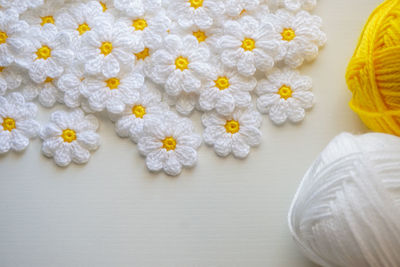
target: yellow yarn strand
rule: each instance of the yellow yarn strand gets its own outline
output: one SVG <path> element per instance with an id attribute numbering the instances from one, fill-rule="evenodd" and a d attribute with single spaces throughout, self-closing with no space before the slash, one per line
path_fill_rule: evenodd
<path id="1" fill-rule="evenodd" d="M 367 22 L 360 37 L 356 50 L 347 68 L 346 77 L 347 84 L 353 95 L 350 105 L 353 111 L 358 114 L 367 127 L 375 131 L 395 134 L 400 136 L 400 0 L 387 0 L 374 10 Z"/>

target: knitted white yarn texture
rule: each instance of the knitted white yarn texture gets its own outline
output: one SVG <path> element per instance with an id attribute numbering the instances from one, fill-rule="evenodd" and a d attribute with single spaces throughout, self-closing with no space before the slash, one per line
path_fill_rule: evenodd
<path id="1" fill-rule="evenodd" d="M 243 159 L 249 155 L 251 148 L 260 144 L 262 115 L 266 114 L 274 124 L 297 123 L 305 119 L 306 111 L 314 104 L 311 78 L 302 76 L 296 69 L 304 63 L 315 59 L 321 46 L 326 42 L 326 36 L 321 30 L 322 22 L 320 18 L 310 13 L 316 5 L 316 0 L 106 0 L 99 1 L 57 0 L 0 0 L 0 97 L 1 103 L 8 103 L 0 108 L 0 151 L 4 153 L 10 150 L 20 151 L 29 144 L 29 139 L 38 134 L 31 129 L 27 130 L 22 121 L 33 123 L 35 111 L 27 117 L 20 114 L 22 107 L 33 109 L 34 101 L 47 108 L 64 104 L 69 111 L 57 111 L 51 114 L 49 123 L 44 123 L 40 132 L 43 154 L 60 166 L 86 163 L 100 144 L 96 117 L 103 111 L 115 124 L 115 131 L 121 138 L 129 138 L 136 144 L 150 171 L 163 171 L 169 175 L 179 175 L 183 168 L 193 167 L 197 161 L 197 152 L 202 140 L 191 119 L 194 112 L 202 112 L 203 140 L 221 157 L 232 156 Z"/>
<path id="2" fill-rule="evenodd" d="M 400 208 L 400 138 L 387 134 L 373 133 L 357 136 L 347 133 L 343 133 L 331 141 L 306 173 L 293 201 L 289 214 L 289 227 L 295 240 L 306 255 L 317 264 L 324 266 L 336 266 L 351 267 L 355 266 L 390 267 L 400 266 Z"/>

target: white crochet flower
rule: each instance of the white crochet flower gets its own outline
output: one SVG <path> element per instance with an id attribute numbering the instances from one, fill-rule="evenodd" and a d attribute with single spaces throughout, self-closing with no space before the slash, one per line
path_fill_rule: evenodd
<path id="1" fill-rule="evenodd" d="M 63 101 L 67 107 L 71 108 L 76 108 L 80 106 L 82 101 L 82 92 L 87 90 L 88 80 L 84 74 L 84 68 L 82 64 L 76 62 L 65 70 L 64 74 L 58 79 L 57 84 L 57 88 L 64 93 Z"/>
<path id="2" fill-rule="evenodd" d="M 210 71 L 210 67 L 208 63 L 209 51 L 206 47 L 200 47 L 196 38 L 190 35 L 186 36 L 182 39 L 175 35 L 170 35 L 165 38 L 165 49 L 159 49 L 151 57 L 152 62 L 151 71 L 150 71 L 153 81 L 160 84 L 165 84 L 166 93 L 172 96 L 177 96 L 183 91 L 188 93 L 197 92 L 201 86 L 201 77 Z"/>
<path id="3" fill-rule="evenodd" d="M 26 103 L 23 96 L 18 93 L 12 93 L 4 97 L 0 96 L 0 154 L 8 152 L 9 150 L 18 151 L 18 152 L 26 149 L 29 144 L 29 139 L 37 136 L 40 126 L 34 119 L 37 113 L 37 107 L 32 103 Z"/>
<path id="4" fill-rule="evenodd" d="M 17 60 L 17 63 L 26 68 L 29 72 L 31 79 L 37 83 L 42 83 L 49 77 L 54 79 L 60 76 L 63 72 L 65 67 L 71 64 L 74 54 L 69 48 L 70 42 L 70 38 L 66 33 L 58 32 L 56 27 L 52 24 L 46 24 L 42 27 L 31 27 L 30 32 L 30 39 L 32 43 L 31 47 L 29 47 L 29 53 L 24 57 Z"/>
<path id="5" fill-rule="evenodd" d="M 238 158 L 244 158 L 248 156 L 251 147 L 259 145 L 261 141 L 261 133 L 259 129 L 261 125 L 261 115 L 256 110 L 250 109 L 239 109 L 229 116 L 221 116 L 214 112 L 204 113 L 202 117 L 202 122 L 205 128 L 203 135 L 206 144 L 214 147 L 216 154 L 222 157 L 226 157 L 231 153 Z"/>
<path id="6" fill-rule="evenodd" d="M 253 75 L 257 70 L 266 71 L 270 69 L 274 66 L 274 60 L 280 58 L 282 54 L 279 47 L 279 41 L 275 38 L 274 40 L 274 30 L 273 25 L 266 23 L 262 25 L 255 19 L 249 16 L 245 16 L 237 21 L 227 21 L 224 26 L 226 35 L 222 36 L 219 41 L 218 45 L 222 63 L 228 67 L 235 68 L 242 74 L 248 76 Z"/>
<path id="7" fill-rule="evenodd" d="M 315 8 L 317 1 L 318 0 L 268 0 L 269 5 L 275 9 L 278 8 L 282 7 L 287 9 L 291 11 L 297 11 L 301 9 L 304 9 L 310 11 Z"/>
<path id="8" fill-rule="evenodd" d="M 133 0 L 135 1 L 129 0 L 114 0 L 114 4 L 115 8 L 122 12 L 123 12 L 130 16 L 142 16 L 146 11 L 149 12 L 154 12 L 160 9 L 161 7 L 161 0 Z"/>
<path id="9" fill-rule="evenodd" d="M 60 0 L 46 0 L 43 4 L 34 9 L 29 10 L 21 15 L 21 18 L 27 22 L 32 26 L 43 26 L 47 24 L 55 24 L 57 16 L 65 9 L 64 1 Z"/>
<path id="10" fill-rule="evenodd" d="M 115 23 L 111 24 L 104 24 L 101 26 L 86 33 L 82 38 L 82 45 L 78 54 L 81 61 L 85 63 L 85 71 L 90 74 L 95 75 L 102 74 L 107 77 L 113 77 L 120 71 L 121 65 L 126 65 L 131 63 L 134 61 L 132 52 L 130 54 L 131 47 L 135 46 L 135 43 L 139 43 L 137 39 L 129 33 L 128 27 L 122 23 Z"/>
<path id="11" fill-rule="evenodd" d="M 198 134 L 194 133 L 194 128 L 192 122 L 188 119 L 184 118 L 180 118 L 176 115 L 169 112 L 163 116 L 152 116 L 145 121 L 143 136 L 139 139 L 138 146 L 140 153 L 146 157 L 146 165 L 150 171 L 158 171 L 162 170 L 169 175 L 178 175 L 181 171 L 182 167 L 190 167 L 194 166 L 197 160 L 197 150 L 201 143 L 201 138 Z"/>
<path id="12" fill-rule="evenodd" d="M 26 11 L 27 9 L 31 8 L 35 8 L 43 4 L 44 1 L 42 0 L 0 0 L 0 7 L 3 8 L 7 9 L 10 8 L 15 10 L 20 14 Z"/>
<path id="13" fill-rule="evenodd" d="M 7 67 L 0 67 L 0 96 L 5 94 L 8 90 L 13 90 L 18 88 L 21 84 L 23 77 L 20 72 L 20 71 L 17 67 L 13 66 L 9 66 Z"/>
<path id="14" fill-rule="evenodd" d="M 256 10 L 260 8 L 260 1 L 258 0 L 225 0 L 225 8 L 227 16 L 236 17 L 247 12 L 251 12 Z"/>
<path id="15" fill-rule="evenodd" d="M 54 158 L 55 163 L 59 166 L 66 166 L 73 162 L 78 164 L 82 164 L 88 162 L 90 155 L 90 151 L 96 150 L 99 145 L 99 136 L 96 132 L 98 125 L 97 119 L 92 115 L 85 115 L 80 109 L 76 109 L 70 112 L 62 111 L 57 111 L 51 114 L 50 122 L 41 129 L 40 136 L 43 140 L 42 147 L 42 152 L 45 156 Z"/>
<path id="16" fill-rule="evenodd" d="M 251 96 L 249 92 L 255 88 L 257 81 L 254 77 L 246 77 L 241 75 L 235 71 L 222 67 L 224 66 L 217 65 L 217 67 L 211 72 L 200 93 L 199 102 L 201 109 L 208 111 L 215 109 L 219 114 L 227 116 L 232 113 L 235 107 L 244 108 L 249 106 L 251 102 Z"/>
<path id="17" fill-rule="evenodd" d="M 18 15 L 11 10 L 8 10 L 4 12 L 0 12 L 0 66 L 7 66 L 11 64 L 15 61 L 15 58 L 21 55 L 29 45 L 29 43 L 24 36 L 26 33 L 29 27 L 27 23 L 23 21 L 18 20 Z"/>
<path id="18" fill-rule="evenodd" d="M 88 3 L 82 3 L 73 5 L 67 10 L 56 17 L 56 26 L 70 34 L 71 38 L 77 49 L 79 49 L 80 43 L 79 41 L 83 35 L 92 29 L 100 25 L 111 22 L 111 18 L 106 16 L 100 3 L 95 1 L 92 1 Z"/>
<path id="19" fill-rule="evenodd" d="M 207 29 L 209 28 L 218 21 L 225 11 L 224 8 L 224 2 L 220 0 L 175 0 L 170 2 L 169 11 L 170 17 L 175 19 L 178 23 L 180 25 L 185 28 L 195 25 L 201 29 Z"/>
<path id="20" fill-rule="evenodd" d="M 259 96 L 257 100 L 257 106 L 261 113 L 268 114 L 273 123 L 282 124 L 288 119 L 293 122 L 299 122 L 303 120 L 305 116 L 305 109 L 311 108 L 313 104 L 312 82 L 310 78 L 305 76 L 301 76 L 298 71 L 287 69 L 282 70 L 276 69 L 268 75 L 266 80 L 261 80 L 257 86 L 256 91 Z"/>
<path id="21" fill-rule="evenodd" d="M 126 105 L 135 103 L 139 97 L 138 89 L 142 87 L 144 83 L 144 78 L 142 74 L 138 73 L 134 70 L 128 69 L 122 69 L 116 76 L 109 78 L 101 76 L 87 78 L 87 86 L 81 88 L 81 93 L 86 97 L 91 108 L 95 111 L 101 111 L 105 109 L 109 112 L 116 114 L 118 114 L 124 111 Z"/>
<path id="22" fill-rule="evenodd" d="M 318 48 L 324 45 L 326 41 L 326 35 L 320 29 L 322 22 L 320 17 L 311 15 L 305 11 L 301 11 L 294 15 L 288 11 L 282 10 L 278 10 L 273 16 L 275 33 L 273 38 L 278 39 L 281 47 L 285 50 L 283 59 L 285 64 L 286 64 L 292 68 L 297 68 L 302 64 L 304 60 L 309 61 L 315 59 L 318 54 Z"/>
<path id="23" fill-rule="evenodd" d="M 154 49 L 160 46 L 163 40 L 163 37 L 168 34 L 168 28 L 170 24 L 170 21 L 163 11 L 153 13 L 149 13 L 147 12 L 140 16 L 134 16 L 124 17 L 119 20 L 124 23 L 129 29 L 131 33 L 137 37 L 139 41 L 141 46 L 138 46 L 139 51 L 134 52 L 141 52 L 145 47 Z"/>
<path id="24" fill-rule="evenodd" d="M 143 128 L 145 123 L 147 119 L 153 116 L 162 116 L 168 111 L 168 107 L 165 103 L 161 102 L 161 95 L 159 91 L 155 89 L 150 85 L 146 85 L 139 89 L 139 97 L 132 103 L 126 106 L 124 111 L 119 118 L 115 124 L 115 129 L 117 134 L 121 137 L 129 137 L 133 142 L 137 143 L 139 139 L 143 134 Z"/>
<path id="25" fill-rule="evenodd" d="M 47 77 L 45 81 L 41 83 L 36 83 L 31 81 L 25 82 L 22 92 L 25 98 L 30 101 L 38 97 L 39 103 L 43 106 L 48 108 L 53 107 L 56 102 L 63 103 L 63 94 L 57 87 L 57 79 L 52 79 L 54 78 Z"/>

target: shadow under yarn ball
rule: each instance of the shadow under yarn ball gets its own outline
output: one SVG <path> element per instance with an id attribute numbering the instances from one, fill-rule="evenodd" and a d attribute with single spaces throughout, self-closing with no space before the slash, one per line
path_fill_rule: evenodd
<path id="1" fill-rule="evenodd" d="M 388 0 L 383 3 L 373 12 L 364 28 L 355 52 L 348 66 L 346 76 L 347 84 L 353 95 L 350 106 L 360 117 L 367 127 L 375 131 L 393 134 L 400 136 L 400 0 Z"/>

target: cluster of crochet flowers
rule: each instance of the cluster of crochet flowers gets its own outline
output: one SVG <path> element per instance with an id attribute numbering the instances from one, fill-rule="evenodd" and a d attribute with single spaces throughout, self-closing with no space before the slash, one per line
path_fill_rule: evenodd
<path id="1" fill-rule="evenodd" d="M 203 136 L 204 142 L 213 148 L 218 155 L 224 157 L 231 154 L 239 158 L 247 158 L 251 147 L 258 145 L 261 139 L 261 113 L 267 114 L 274 123 L 281 124 L 287 121 L 298 122 L 304 119 L 306 109 L 311 108 L 313 99 L 311 79 L 301 75 L 295 69 L 316 57 L 319 49 L 327 40 L 321 29 L 321 19 L 309 13 L 316 6 L 316 0 L 114 0 L 88 1 L 65 0 L 0 0 L 0 153 L 23 150 L 28 146 L 30 138 L 38 136 L 43 140 L 42 151 L 45 156 L 52 157 L 58 166 L 67 166 L 71 162 L 84 163 L 89 160 L 91 152 L 99 146 L 98 124 L 95 114 L 104 110 L 114 123 L 118 136 L 129 138 L 138 145 L 139 152 L 145 157 L 148 170 L 163 171 L 170 175 L 178 175 L 184 167 L 193 167 L 197 160 L 197 152 L 202 139 L 195 131 L 189 116 L 195 110 L 202 112 Z M 58 101 L 69 109 L 52 113 L 49 122 L 41 127 L 35 120 L 37 108 L 32 102 L 36 99 L 43 107 L 53 107 Z"/>

